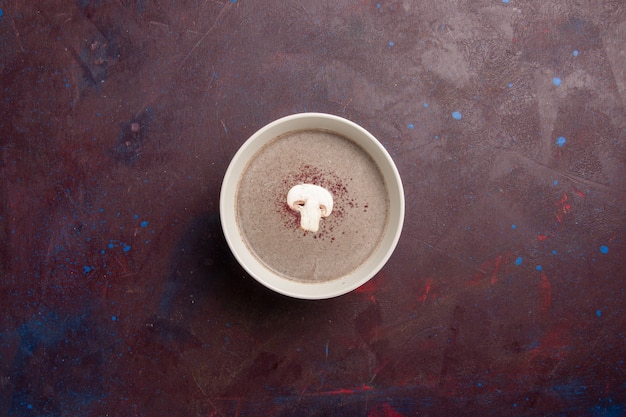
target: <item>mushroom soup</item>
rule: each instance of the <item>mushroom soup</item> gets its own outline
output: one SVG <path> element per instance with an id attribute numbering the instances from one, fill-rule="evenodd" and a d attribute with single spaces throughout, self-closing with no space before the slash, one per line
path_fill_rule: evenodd
<path id="1" fill-rule="evenodd" d="M 335 133 L 315 129 L 289 132 L 273 139 L 256 153 L 246 167 L 239 181 L 237 195 L 237 223 L 251 252 L 270 269 L 287 278 L 302 281 L 324 281 L 339 278 L 353 271 L 368 259 L 382 239 L 386 227 L 389 208 L 389 195 L 381 172 L 367 152 L 352 141 Z"/>

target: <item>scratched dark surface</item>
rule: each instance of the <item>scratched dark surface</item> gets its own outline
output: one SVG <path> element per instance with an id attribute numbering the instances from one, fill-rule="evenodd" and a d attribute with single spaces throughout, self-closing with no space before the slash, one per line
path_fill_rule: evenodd
<path id="1" fill-rule="evenodd" d="M 613 417 L 626 415 L 626 4 L 617 0 L 362 1 L 134 0 L 19 1 L 0 0 L 1 111 L 0 130 L 0 415 L 17 416 L 418 416 L 578 416 Z M 337 114 L 361 124 L 383 143 L 397 163 L 408 198 L 405 227 L 398 248 L 384 269 L 367 285 L 345 296 L 325 301 L 300 301 L 273 294 L 244 273 L 231 256 L 219 227 L 218 190 L 230 159 L 250 134 L 276 118 L 308 110 Z"/>

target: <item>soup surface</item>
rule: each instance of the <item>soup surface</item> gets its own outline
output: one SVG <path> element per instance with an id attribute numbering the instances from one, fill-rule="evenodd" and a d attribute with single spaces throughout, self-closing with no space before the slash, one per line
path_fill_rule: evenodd
<path id="1" fill-rule="evenodd" d="M 257 152 L 249 162 L 239 181 L 236 202 L 237 222 L 249 248 L 268 268 L 290 279 L 307 282 L 324 281 L 340 278 L 359 267 L 373 252 L 381 240 L 388 221 L 389 203 L 388 191 L 378 167 L 365 150 L 355 143 L 335 133 L 322 130 L 300 130 L 286 133 L 272 140 Z M 305 231 L 300 226 L 300 213 L 291 209 L 287 204 L 287 193 L 295 185 L 305 183 L 314 184 L 326 188 L 333 196 L 333 209 L 330 215 L 321 219 L 318 232 Z"/>

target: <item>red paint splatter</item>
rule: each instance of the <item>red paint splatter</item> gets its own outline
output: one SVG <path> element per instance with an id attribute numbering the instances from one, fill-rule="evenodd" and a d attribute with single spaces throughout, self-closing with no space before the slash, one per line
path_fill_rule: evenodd
<path id="1" fill-rule="evenodd" d="M 428 278 L 426 282 L 426 284 L 424 290 L 421 295 L 417 297 L 418 301 L 423 302 L 421 303 L 425 302 L 432 288 L 433 281 L 432 278 Z"/>
<path id="2" fill-rule="evenodd" d="M 549 238 L 548 236 L 543 234 L 539 234 L 537 237 L 538 241 L 545 241 Z"/>
<path id="3" fill-rule="evenodd" d="M 581 191 L 574 187 L 573 190 L 578 196 L 584 199 L 586 197 L 584 193 L 584 192 Z"/>
<path id="4" fill-rule="evenodd" d="M 550 329 L 541 340 L 538 346 L 531 351 L 533 356 L 539 355 L 544 356 L 553 356 L 562 359 L 568 344 L 568 336 L 566 331 L 567 330 L 559 326 L 557 326 Z"/>
<path id="5" fill-rule="evenodd" d="M 564 192 L 563 195 L 556 205 L 558 206 L 556 217 L 558 222 L 562 222 L 563 219 L 565 215 L 571 212 L 571 205 L 567 202 L 568 200 L 568 195 Z"/>
<path id="6" fill-rule="evenodd" d="M 550 308 L 552 299 L 552 291 L 551 284 L 544 272 L 542 272 L 540 281 L 539 286 L 539 290 L 541 301 L 541 311 L 544 313 L 548 312 Z"/>
<path id="7" fill-rule="evenodd" d="M 358 393 L 365 391 L 372 391 L 373 389 L 372 387 L 364 384 L 360 387 L 352 388 L 340 388 L 335 390 L 318 392 L 314 393 L 309 393 L 308 396 L 314 396 L 337 395 L 350 395 Z"/>
<path id="8" fill-rule="evenodd" d="M 544 335 L 539 341 L 535 347 L 529 351 L 526 364 L 522 372 L 528 375 L 536 375 L 540 377 L 551 377 L 563 359 L 565 359 L 568 353 L 569 333 L 568 329 L 560 325 L 556 325 L 548 329 Z"/>
<path id="9" fill-rule="evenodd" d="M 357 293 L 368 294 L 376 292 L 378 290 L 378 286 L 376 282 L 373 280 L 369 280 L 364 284 L 359 287 L 354 291 Z"/>
<path id="10" fill-rule="evenodd" d="M 403 417 L 403 415 L 397 411 L 388 403 L 383 404 L 375 407 L 368 413 L 367 417 Z"/>
<path id="11" fill-rule="evenodd" d="M 353 389 L 349 389 L 342 388 L 335 390 L 331 391 L 327 391 L 323 394 L 330 395 L 337 395 L 354 394 L 355 391 Z"/>
<path id="12" fill-rule="evenodd" d="M 503 255 L 499 255 L 494 258 L 487 260 L 477 267 L 478 272 L 475 273 L 470 280 L 469 285 L 475 285 L 488 279 L 488 282 L 493 285 L 498 281 L 503 271 L 506 272 L 506 267 L 509 261 L 510 254 Z"/>

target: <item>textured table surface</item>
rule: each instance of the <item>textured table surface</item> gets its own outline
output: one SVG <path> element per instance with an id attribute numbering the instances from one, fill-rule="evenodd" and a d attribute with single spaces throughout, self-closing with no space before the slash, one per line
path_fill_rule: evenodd
<path id="1" fill-rule="evenodd" d="M 626 412 L 626 110 L 626 6 L 622 1 L 509 0 L 376 1 L 120 0 L 33 1 L 1 0 L 0 5 L 0 104 L 0 416 L 249 416 L 268 415 L 439 416 L 623 416 Z M 219 188 L 230 158 L 253 132 L 280 116 L 307 111 L 332 113 L 357 122 L 377 137 L 391 153 L 403 178 L 407 200 L 405 228 L 396 251 L 384 269 L 367 285 L 343 297 L 315 302 L 290 299 L 270 292 L 244 273 L 226 247 L 219 223 Z"/>

